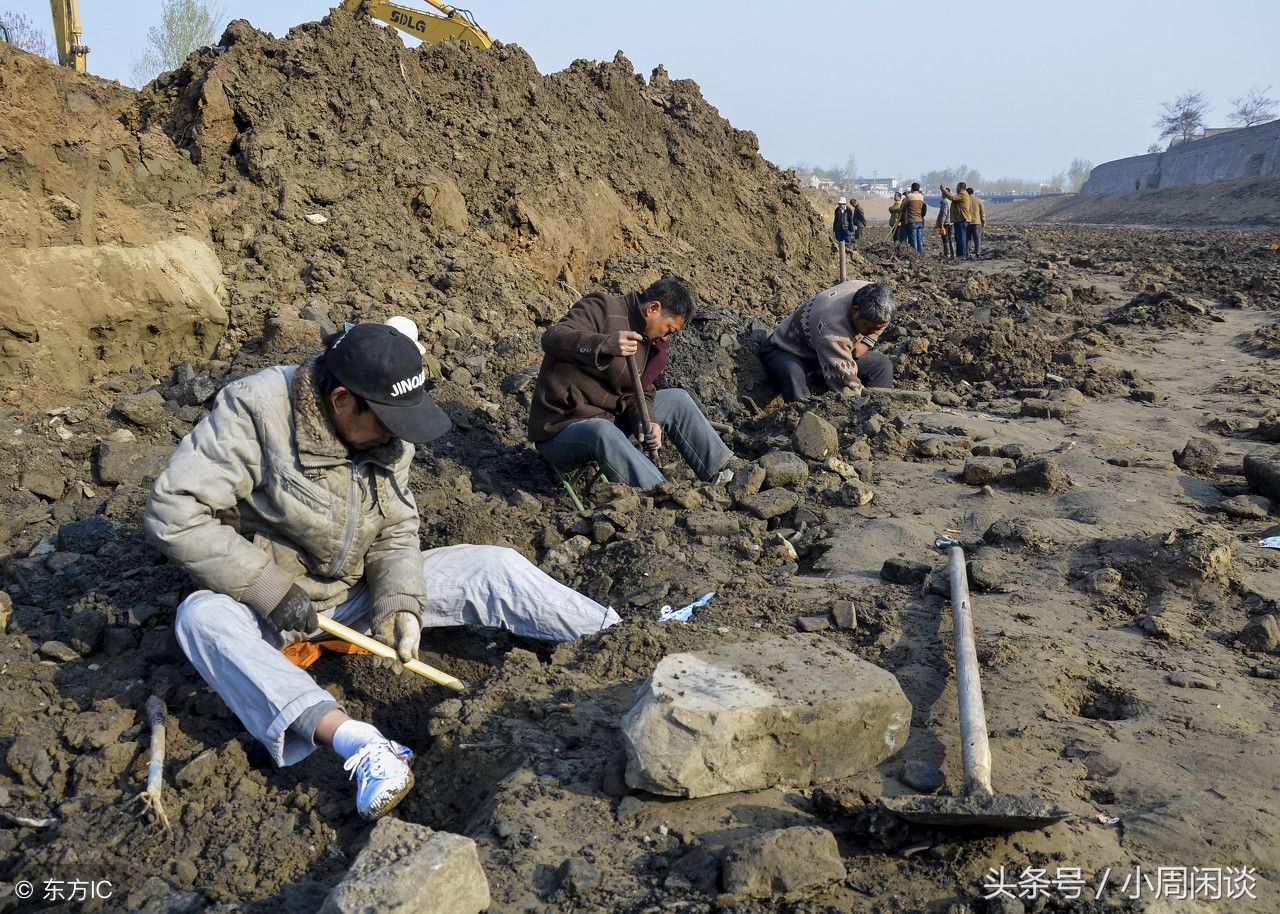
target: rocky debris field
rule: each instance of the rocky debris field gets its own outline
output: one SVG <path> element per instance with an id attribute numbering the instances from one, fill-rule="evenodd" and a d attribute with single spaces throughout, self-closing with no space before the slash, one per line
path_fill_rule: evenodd
<path id="1" fill-rule="evenodd" d="M 44 381 L 38 347 L 58 331 L 56 321 L 0 329 L 7 385 L 0 420 L 0 885 L 0 910 L 282 911 L 423 908 L 425 897 L 496 911 L 1157 911 L 1170 902 L 1136 889 L 1160 867 L 1227 874 L 1202 910 L 1275 911 L 1280 867 L 1275 714 L 1280 693 L 1280 552 L 1258 544 L 1280 532 L 1280 432 L 1274 372 L 1280 257 L 1249 233 L 991 226 L 984 261 L 940 264 L 871 239 L 852 255 L 852 274 L 894 283 L 902 309 L 882 344 L 897 364 L 899 389 L 783 406 L 766 384 L 754 352 L 780 316 L 834 279 L 829 240 L 798 189 L 683 81 L 638 77 L 622 59 L 541 77 L 515 46 L 486 55 L 451 45 L 406 51 L 385 31 L 338 14 L 275 41 L 236 22 L 223 42 L 137 95 L 50 68 L 0 45 L 4 195 L 0 266 L 29 248 L 140 247 L 176 234 L 206 244 L 221 264 L 227 331 L 213 340 L 182 332 L 161 350 L 133 348 L 166 335 L 99 327 L 99 348 L 82 351 L 88 383 Z M 571 645 L 518 642 L 504 632 L 440 630 L 425 638 L 425 660 L 477 685 L 461 697 L 357 657 L 324 657 L 313 672 L 349 708 L 415 749 L 417 785 L 390 822 L 373 828 L 355 817 L 350 785 L 330 752 L 276 770 L 185 660 L 172 639 L 173 609 L 194 585 L 144 544 L 139 522 L 150 480 L 228 380 L 311 351 L 335 323 L 397 314 L 418 320 L 456 431 L 420 454 L 412 470 L 425 547 L 470 542 L 507 544 L 623 615 L 623 624 Z M 522 436 L 541 332 L 587 287 L 636 287 L 666 266 L 690 278 L 705 308 L 676 340 L 666 382 L 692 391 L 746 464 L 728 486 L 703 486 L 675 461 L 664 489 L 645 493 L 597 483 L 579 514 Z M 965 542 L 997 790 L 1052 800 L 1070 814 L 1060 825 L 1011 835 L 904 824 L 878 805 L 881 797 L 963 789 L 944 560 L 931 546 L 948 529 Z M 733 723 L 760 748 L 738 791 L 707 795 L 684 776 L 655 794 L 627 745 L 664 715 L 643 710 L 660 690 L 697 702 L 670 677 L 705 668 L 758 700 Z M 804 697 L 803 653 L 814 654 L 814 691 L 832 715 L 878 715 L 871 746 L 848 729 L 812 743 L 849 756 L 815 763 L 787 715 Z M 156 693 L 167 702 L 166 833 L 138 813 L 150 742 L 143 706 Z M 112 898 L 21 901 L 19 881 L 109 880 Z M 1039 869 L 1062 881 L 1037 897 L 984 899 L 992 868 L 1016 882 Z M 852 687 L 872 663 L 901 689 L 859 712 Z M 687 622 L 658 622 L 658 615 L 716 592 Z M 101 172 L 76 213 L 53 200 Z M 41 135 L 41 103 L 65 122 Z M 1088 887 L 1068 898 L 1073 869 Z"/>

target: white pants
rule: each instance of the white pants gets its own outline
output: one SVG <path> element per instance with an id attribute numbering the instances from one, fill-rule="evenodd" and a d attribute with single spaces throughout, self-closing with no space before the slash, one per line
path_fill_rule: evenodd
<path id="1" fill-rule="evenodd" d="M 304 759 L 315 748 L 312 732 L 320 711 L 338 707 L 332 696 L 282 654 L 280 649 L 300 636 L 281 637 L 251 608 L 227 596 L 204 590 L 193 593 L 177 608 L 175 633 L 180 646 L 205 681 L 219 694 L 252 735 L 266 746 L 277 765 L 289 765 Z M 555 641 L 571 640 L 620 622 L 617 614 L 547 576 L 512 549 L 490 546 L 458 545 L 423 552 L 423 569 L 429 597 L 423 618 L 424 627 L 473 624 L 504 628 L 522 636 Z M 323 614 L 367 634 L 370 629 L 370 596 L 363 582 L 352 589 L 348 601 Z M 310 727 L 290 728 L 306 714 Z M 319 632 L 308 637 L 328 637 Z"/>

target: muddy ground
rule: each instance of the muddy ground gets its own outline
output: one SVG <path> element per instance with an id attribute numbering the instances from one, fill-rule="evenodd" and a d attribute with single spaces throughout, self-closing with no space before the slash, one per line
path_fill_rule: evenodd
<path id="1" fill-rule="evenodd" d="M 62 904 L 0 895 L 0 910 L 313 911 L 368 839 L 339 764 L 324 751 L 292 769 L 275 770 L 175 648 L 172 611 L 194 584 L 145 545 L 138 523 L 151 477 L 229 379 L 312 351 L 326 322 L 413 316 L 441 370 L 432 390 L 457 427 L 413 466 L 424 544 L 506 543 L 622 614 L 622 626 L 559 648 L 488 631 L 433 631 L 425 659 L 478 685 L 462 699 L 358 657 L 321 660 L 317 680 L 417 752 L 418 786 L 396 814 L 476 839 L 498 911 L 1274 911 L 1279 907 L 1276 724 L 1280 659 L 1260 617 L 1278 612 L 1280 553 L 1256 545 L 1280 524 L 1276 505 L 1247 490 L 1241 459 L 1280 444 L 1273 359 L 1280 350 L 1280 258 L 1257 233 L 990 225 L 984 261 L 946 264 L 896 251 L 877 232 L 851 258 L 852 274 L 894 283 L 902 307 L 883 344 L 897 364 L 900 393 L 787 406 L 773 401 L 754 352 L 779 317 L 835 278 L 829 238 L 794 181 L 758 156 L 752 136 L 725 123 L 690 82 L 635 74 L 623 58 L 542 77 L 514 45 L 486 54 L 446 44 L 408 52 L 385 31 L 338 14 L 276 40 L 234 23 L 219 52 L 203 51 L 141 93 L 51 68 L 1 46 L 0 266 L 29 252 L 193 237 L 216 253 L 224 275 L 228 331 L 199 355 L 175 339 L 168 359 L 135 357 L 110 326 L 87 328 L 101 351 L 83 351 L 88 384 L 42 374 L 41 351 L 59 327 L 0 324 L 5 386 L 0 414 L 0 581 L 13 606 L 0 647 L 0 894 L 22 880 L 111 880 L 113 899 Z M 895 759 L 846 782 L 675 802 L 626 791 L 618 722 L 656 662 L 668 652 L 776 636 L 801 626 L 895 673 L 915 708 L 911 738 Z M 793 448 L 797 421 L 815 412 L 838 429 L 840 458 L 776 486 L 787 509 L 765 521 L 741 487 L 704 487 L 677 465 L 669 488 L 645 495 L 598 485 L 581 517 L 523 440 L 539 334 L 587 287 L 636 288 L 666 267 L 689 277 L 705 307 L 676 343 L 665 382 L 692 390 L 743 458 Z M 1043 796 L 1071 812 L 1057 827 L 1009 836 L 908 827 L 885 816 L 874 800 L 910 791 L 899 779 L 906 760 L 939 765 L 951 791 L 962 785 L 942 559 L 929 547 L 948 528 L 968 544 L 997 789 Z M 813 823 L 837 835 L 849 876 L 793 899 L 725 896 L 718 854 L 750 834 Z M 1131 899 L 1136 868 L 1248 867 L 1255 896 L 1205 903 Z M 168 702 L 170 835 L 142 823 L 128 804 L 146 777 L 144 702 L 154 692 Z M 1079 868 L 1091 886 L 1080 900 L 983 901 L 988 868 Z M 718 594 L 689 624 L 658 624 L 660 607 Z"/>

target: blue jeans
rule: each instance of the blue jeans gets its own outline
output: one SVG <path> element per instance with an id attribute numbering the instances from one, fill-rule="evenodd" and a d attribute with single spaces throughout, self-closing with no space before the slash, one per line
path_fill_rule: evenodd
<path id="1" fill-rule="evenodd" d="M 562 430 L 553 438 L 535 445 L 544 457 L 560 469 L 570 469 L 595 460 L 608 480 L 644 488 L 655 488 L 668 480 L 612 419 L 598 418 L 575 422 Z M 662 427 L 665 439 L 674 445 L 697 476 L 704 481 L 711 481 L 733 456 L 731 450 L 720 440 L 691 396 L 683 389 L 664 389 L 656 392 L 652 420 Z"/>
<path id="2" fill-rule="evenodd" d="M 854 235 L 851 229 L 837 229 L 835 232 L 835 238 L 837 242 L 844 242 L 847 244 L 851 244 L 854 240 Z"/>
<path id="3" fill-rule="evenodd" d="M 817 360 L 807 360 L 783 350 L 771 341 L 767 341 L 759 348 L 759 356 L 769 376 L 786 402 L 790 403 L 808 398 L 814 390 L 821 392 L 829 389 Z M 859 379 L 864 387 L 892 388 L 893 384 L 893 361 L 883 353 L 873 350 L 856 360 Z"/>
<path id="4" fill-rule="evenodd" d="M 968 224 L 967 220 L 959 220 L 953 223 L 953 227 L 955 238 L 956 257 L 967 257 L 967 246 Z"/>
<path id="5" fill-rule="evenodd" d="M 908 222 L 906 226 L 909 244 L 915 249 L 917 253 L 923 253 L 924 249 L 924 221 Z"/>

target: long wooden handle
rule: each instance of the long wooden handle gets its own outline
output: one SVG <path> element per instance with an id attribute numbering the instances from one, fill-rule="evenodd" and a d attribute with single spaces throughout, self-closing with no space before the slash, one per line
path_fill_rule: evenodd
<path id="1" fill-rule="evenodd" d="M 958 543 L 950 546 L 950 581 L 957 688 L 962 740 L 962 755 L 967 793 L 991 795 L 991 757 L 976 649 L 964 550 Z"/>
<path id="2" fill-rule="evenodd" d="M 626 357 L 637 404 L 643 426 L 641 439 L 645 450 L 652 454 L 656 454 L 658 449 L 651 445 L 651 422 L 644 393 L 642 377 L 634 355 L 630 355 Z"/>
<path id="3" fill-rule="evenodd" d="M 320 615 L 318 619 L 319 628 L 329 634 L 360 647 L 375 655 L 400 662 L 395 650 L 379 641 L 354 630 L 330 618 Z M 431 681 L 457 692 L 465 692 L 468 688 L 466 683 L 442 671 L 415 659 L 402 664 L 406 669 Z"/>

